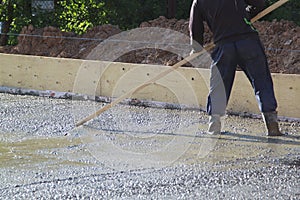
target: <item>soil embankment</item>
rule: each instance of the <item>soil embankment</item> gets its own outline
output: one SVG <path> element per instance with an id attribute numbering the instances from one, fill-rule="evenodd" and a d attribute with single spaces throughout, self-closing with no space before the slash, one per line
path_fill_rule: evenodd
<path id="1" fill-rule="evenodd" d="M 57 28 L 53 27 L 47 27 L 40 29 L 29 26 L 23 28 L 18 38 L 18 45 L 11 47 L 1 47 L 0 52 L 7 53 L 33 55 L 56 57 L 81 59 L 85 59 L 88 54 L 100 43 L 111 36 L 122 32 L 117 26 L 107 25 L 103 25 L 92 28 L 84 34 L 79 36 L 74 33 L 67 32 L 63 32 Z M 277 73 L 300 74 L 300 58 L 299 54 L 300 38 L 300 27 L 292 22 L 283 20 L 281 21 L 259 21 L 254 23 L 261 37 L 261 39 L 266 49 L 266 53 L 268 58 L 271 72 Z M 169 52 L 158 49 L 148 49 L 147 48 L 133 51 L 125 54 L 116 60 L 120 62 L 136 63 L 153 64 L 172 65 L 179 61 L 180 58 Z M 188 35 L 188 20 L 168 19 L 163 17 L 139 24 L 141 28 L 152 27 L 168 28 Z M 212 36 L 206 25 L 205 38 L 205 43 L 211 42 Z"/>

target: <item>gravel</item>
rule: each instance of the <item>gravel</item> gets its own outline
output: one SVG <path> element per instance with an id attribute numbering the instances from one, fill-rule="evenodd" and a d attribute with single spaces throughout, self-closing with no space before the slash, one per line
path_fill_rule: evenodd
<path id="1" fill-rule="evenodd" d="M 202 133 L 206 128 L 207 115 L 199 111 L 185 110 L 172 110 L 121 105 L 115 107 L 79 128 L 75 128 L 75 122 L 102 107 L 104 103 L 89 101 L 78 101 L 21 95 L 0 94 L 0 199 L 300 199 L 300 172 L 300 127 L 297 121 L 280 122 L 280 128 L 289 135 L 283 137 L 271 138 L 264 136 L 264 127 L 261 119 L 248 118 L 230 115 L 226 117 L 224 127 L 225 133 L 218 136 L 209 136 Z"/>

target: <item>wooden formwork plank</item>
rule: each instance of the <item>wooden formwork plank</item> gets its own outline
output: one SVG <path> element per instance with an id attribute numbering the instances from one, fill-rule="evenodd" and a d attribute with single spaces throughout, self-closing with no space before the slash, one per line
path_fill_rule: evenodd
<path id="1" fill-rule="evenodd" d="M 35 56 L 0 54 L 0 86 L 4 86 L 40 90 L 51 90 L 63 92 L 72 92 L 89 95 L 102 96 L 117 97 L 128 92 L 128 91 L 155 76 L 167 68 L 167 66 L 105 62 L 55 58 L 51 58 Z M 202 69 L 181 67 L 166 76 L 129 97 L 139 99 L 184 104 L 193 107 L 197 107 L 205 108 L 208 92 L 209 76 L 210 72 L 209 69 Z M 300 75 L 284 74 L 272 74 L 274 83 L 275 92 L 278 102 L 278 107 L 279 115 L 289 117 L 300 118 L 300 105 L 298 102 L 300 98 Z M 258 107 L 250 84 L 243 72 L 237 72 L 228 108 L 229 111 L 239 113 L 259 113 Z"/>

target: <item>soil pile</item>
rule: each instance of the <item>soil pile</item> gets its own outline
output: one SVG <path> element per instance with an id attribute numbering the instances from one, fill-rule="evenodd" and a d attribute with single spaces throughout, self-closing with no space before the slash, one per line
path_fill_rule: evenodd
<path id="1" fill-rule="evenodd" d="M 271 72 L 282 73 L 300 74 L 300 27 L 292 22 L 283 20 L 279 21 L 275 20 L 271 22 L 267 21 L 259 21 L 254 23 L 254 25 L 260 34 L 261 40 L 266 50 L 266 55 L 267 55 Z M 139 27 L 156 27 L 169 28 L 183 33 L 188 35 L 188 20 L 167 19 L 164 17 L 159 17 L 157 19 L 142 23 Z M 212 34 L 208 28 L 205 24 L 205 31 L 204 35 L 205 43 L 208 43 L 212 41 Z"/>
<path id="2" fill-rule="evenodd" d="M 22 54 L 44 56 L 54 57 L 73 58 L 85 58 L 87 54 L 101 42 L 111 36 L 120 33 L 121 31 L 117 26 L 107 25 L 98 26 L 91 29 L 86 33 L 80 36 L 76 35 L 75 33 L 69 32 L 64 32 L 57 28 L 53 27 L 46 27 L 41 29 L 37 29 L 32 26 L 24 27 L 21 32 L 18 38 L 18 45 L 12 48 L 8 53 Z"/>
<path id="3" fill-rule="evenodd" d="M 84 34 L 79 36 L 74 33 L 67 32 L 63 32 L 57 28 L 53 27 L 46 27 L 42 29 L 37 29 L 31 26 L 24 27 L 18 38 L 18 45 L 11 48 L 1 48 L 0 52 L 22 54 L 57 57 L 85 59 L 88 54 L 102 41 L 116 34 L 121 33 L 121 31 L 117 26 L 107 25 L 103 25 L 92 28 Z M 300 27 L 292 22 L 281 20 L 283 21 L 271 21 L 273 22 L 263 21 L 255 22 L 254 25 L 260 34 L 263 43 L 266 49 L 266 53 L 269 61 L 271 72 L 281 73 L 300 74 L 300 52 L 299 48 L 300 44 Z M 159 49 L 145 48 L 129 52 L 115 60 L 120 62 L 137 63 L 153 64 L 172 65 L 182 59 L 182 58 L 172 53 Z M 188 20 L 167 19 L 163 16 L 153 20 L 141 23 L 139 28 L 152 27 L 157 27 L 170 29 L 189 35 L 188 28 Z M 205 24 L 205 43 L 212 42 L 212 35 L 207 26 Z"/>

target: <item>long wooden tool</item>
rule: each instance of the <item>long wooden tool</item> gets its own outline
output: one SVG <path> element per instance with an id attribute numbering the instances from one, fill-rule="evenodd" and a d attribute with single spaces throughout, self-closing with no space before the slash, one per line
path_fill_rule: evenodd
<path id="1" fill-rule="evenodd" d="M 78 127 L 82 125 L 88 121 L 98 116 L 102 113 L 119 103 L 123 101 L 123 100 L 132 96 L 133 94 L 154 83 L 158 80 L 175 70 L 181 66 L 192 60 L 210 50 L 215 46 L 214 43 L 209 43 L 209 44 L 205 46 L 203 50 L 199 52 L 193 54 L 180 61 L 166 70 L 149 80 L 119 97 L 110 103 L 100 109 L 91 115 L 82 120 L 77 123 L 76 122 L 76 127 Z M 272 5 L 261 12 L 250 21 L 254 22 L 258 20 L 279 7 L 285 3 L 289 1 L 287 0 L 279 0 L 278 2 Z"/>
<path id="2" fill-rule="evenodd" d="M 281 6 L 289 1 L 290 0 L 280 0 L 278 1 L 267 8 L 265 9 L 261 12 L 251 19 L 251 21 L 252 23 L 258 20 L 271 12 L 275 10 Z"/>
<path id="3" fill-rule="evenodd" d="M 152 84 L 155 83 L 155 82 L 181 66 L 192 60 L 211 49 L 215 46 L 213 45 L 215 44 L 211 43 L 205 47 L 202 51 L 195 53 L 187 57 L 169 68 L 151 79 L 147 81 L 135 88 L 124 94 L 105 106 L 100 109 L 93 114 L 87 117 L 81 121 L 76 124 L 76 127 L 80 126 L 90 120 L 98 116 L 102 113 L 119 103 L 125 99 L 130 97 L 135 93 L 141 90 L 147 86 Z"/>

